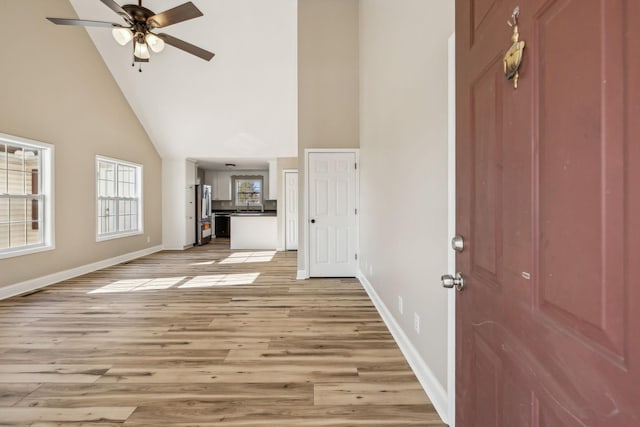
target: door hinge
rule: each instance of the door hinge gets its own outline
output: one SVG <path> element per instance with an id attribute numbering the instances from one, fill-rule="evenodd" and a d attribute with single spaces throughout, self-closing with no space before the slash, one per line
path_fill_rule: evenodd
<path id="1" fill-rule="evenodd" d="M 356 216 L 358 214 L 358 210 L 356 207 L 355 212 Z"/>
<path id="2" fill-rule="evenodd" d="M 358 256 L 356 252 L 355 256 L 355 260 L 358 260 Z"/>
<path id="3" fill-rule="evenodd" d="M 358 164 L 356 163 L 354 163 L 354 169 L 357 170 L 358 168 Z"/>

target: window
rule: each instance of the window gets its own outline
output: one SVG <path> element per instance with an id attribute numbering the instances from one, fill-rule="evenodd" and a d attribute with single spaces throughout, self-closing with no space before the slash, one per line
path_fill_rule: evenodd
<path id="1" fill-rule="evenodd" d="M 97 241 L 104 240 L 142 233 L 142 166 L 128 162 L 97 156 L 96 161 L 97 215 Z"/>
<path id="2" fill-rule="evenodd" d="M 52 215 L 52 168 L 53 146 L 36 141 L 0 134 L 0 258 L 4 258 L 36 252 L 53 248 Z"/>
<path id="3" fill-rule="evenodd" d="M 241 207 L 262 206 L 262 187 L 263 177 L 259 176 L 251 176 L 249 177 L 234 177 L 234 195 L 236 207 Z"/>

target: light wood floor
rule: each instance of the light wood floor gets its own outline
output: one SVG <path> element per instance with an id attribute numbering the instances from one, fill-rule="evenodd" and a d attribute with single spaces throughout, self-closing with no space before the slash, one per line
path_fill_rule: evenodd
<path id="1" fill-rule="evenodd" d="M 32 294 L 0 301 L 0 425 L 149 426 L 283 426 L 444 426 L 440 420 L 361 285 L 355 279 L 333 279 L 295 280 L 296 252 L 274 254 L 267 252 L 228 251 L 228 240 L 182 252 L 163 252 L 67 281 Z"/>

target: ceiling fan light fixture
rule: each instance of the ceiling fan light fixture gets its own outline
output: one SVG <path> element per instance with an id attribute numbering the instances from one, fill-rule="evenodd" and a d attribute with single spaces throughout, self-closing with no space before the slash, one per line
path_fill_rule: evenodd
<path id="1" fill-rule="evenodd" d="M 146 42 L 149 47 L 153 52 L 158 53 L 162 52 L 164 50 L 165 44 L 164 40 L 154 34 L 150 33 L 147 33 L 145 37 Z"/>
<path id="2" fill-rule="evenodd" d="M 117 43 L 123 46 L 133 39 L 133 34 L 131 30 L 127 28 L 123 28 L 121 27 L 119 28 L 113 28 L 112 33 L 113 37 Z"/>
<path id="3" fill-rule="evenodd" d="M 118 44 L 124 46 L 131 42 L 134 55 L 134 62 L 149 62 L 150 52 L 159 53 L 168 45 L 209 62 L 216 54 L 165 33 L 157 34 L 152 33 L 157 29 L 162 29 L 169 26 L 203 16 L 202 12 L 190 1 L 159 13 L 142 6 L 142 0 L 121 6 L 116 0 L 98 0 L 113 11 L 126 22 L 125 24 L 112 22 L 77 19 L 46 17 L 47 20 L 56 25 L 92 27 L 102 27 L 112 30 L 112 35 Z"/>
<path id="4" fill-rule="evenodd" d="M 135 43 L 134 56 L 141 59 L 149 59 L 150 57 L 150 53 L 146 43 L 141 43 L 136 41 Z"/>

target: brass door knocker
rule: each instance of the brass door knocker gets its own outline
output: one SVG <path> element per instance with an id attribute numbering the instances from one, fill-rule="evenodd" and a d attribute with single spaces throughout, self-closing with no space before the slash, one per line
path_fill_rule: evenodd
<path id="1" fill-rule="evenodd" d="M 504 73 L 507 80 L 514 80 L 514 89 L 518 89 L 519 70 L 523 57 L 523 51 L 525 46 L 525 42 L 519 40 L 518 19 L 520 11 L 519 7 L 516 7 L 513 12 L 511 20 L 507 21 L 508 25 L 513 29 L 512 40 L 512 44 L 506 53 L 503 60 L 504 68 Z"/>

